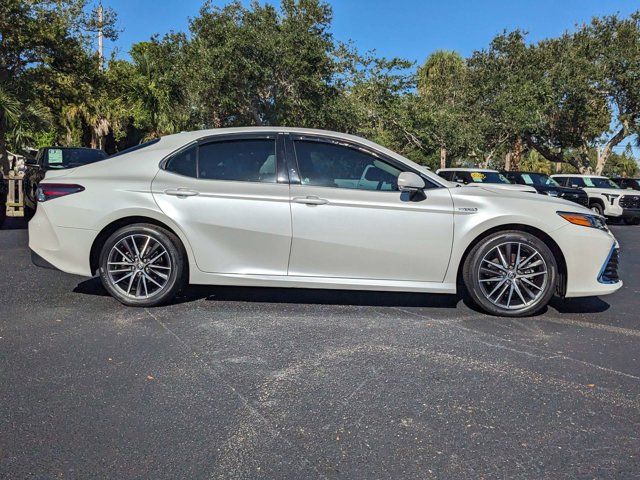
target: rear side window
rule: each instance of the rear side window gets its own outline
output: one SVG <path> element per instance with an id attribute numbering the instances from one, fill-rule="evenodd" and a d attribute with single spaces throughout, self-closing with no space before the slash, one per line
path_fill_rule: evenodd
<path id="1" fill-rule="evenodd" d="M 272 183 L 276 183 L 276 151 L 274 139 L 249 139 L 245 140 L 221 141 L 199 146 L 198 171 L 198 177 L 203 179 Z"/>

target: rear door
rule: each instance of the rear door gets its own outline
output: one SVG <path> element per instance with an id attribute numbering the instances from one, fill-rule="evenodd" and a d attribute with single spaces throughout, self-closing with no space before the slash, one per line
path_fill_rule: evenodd
<path id="1" fill-rule="evenodd" d="M 281 161 L 283 140 L 276 135 L 246 135 L 218 136 L 188 146 L 167 159 L 152 183 L 153 195 L 162 211 L 176 222 L 186 235 L 193 249 L 198 268 L 206 273 L 286 275 L 291 241 L 291 217 L 289 201 L 289 188 L 284 167 Z"/>
<path id="2" fill-rule="evenodd" d="M 408 167 L 361 146 L 321 137 L 307 136 L 292 136 L 289 151 L 294 151 L 297 162 L 291 171 L 291 207 L 293 230 L 289 275 L 351 278 L 404 281 L 423 281 L 442 282 L 447 268 L 453 240 L 453 208 L 451 196 L 447 188 L 432 188 L 425 191 L 424 195 L 411 198 L 397 189 L 397 176 Z"/>

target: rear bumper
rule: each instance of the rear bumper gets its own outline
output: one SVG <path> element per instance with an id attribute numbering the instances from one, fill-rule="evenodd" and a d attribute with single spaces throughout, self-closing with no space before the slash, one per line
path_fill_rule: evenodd
<path id="1" fill-rule="evenodd" d="M 29 247 L 32 252 L 32 260 L 34 264 L 47 268 L 54 268 L 67 273 L 85 276 L 92 276 L 89 262 L 91 247 L 97 234 L 94 230 L 54 226 L 47 215 L 47 204 L 40 204 L 34 217 L 28 224 L 29 238 Z"/>
<path id="2" fill-rule="evenodd" d="M 37 266 L 43 268 L 56 270 L 60 270 L 59 269 L 50 263 L 34 251 L 30 249 L 31 259 L 32 263 Z"/>

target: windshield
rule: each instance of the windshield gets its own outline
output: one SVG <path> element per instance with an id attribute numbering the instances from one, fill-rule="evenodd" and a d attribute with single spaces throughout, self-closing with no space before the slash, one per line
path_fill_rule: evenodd
<path id="1" fill-rule="evenodd" d="M 96 162 L 103 159 L 107 156 L 105 152 L 101 150 L 84 148 L 48 148 L 45 153 L 44 165 L 50 169 L 59 169 L 72 168 Z"/>
<path id="2" fill-rule="evenodd" d="M 586 187 L 609 189 L 619 189 L 620 187 L 614 182 L 607 178 L 591 177 L 585 177 L 584 182 Z"/>
<path id="3" fill-rule="evenodd" d="M 511 182 L 505 177 L 501 174 L 497 172 L 470 172 L 471 181 L 475 183 L 481 183 L 504 184 L 510 184 Z"/>
<path id="4" fill-rule="evenodd" d="M 522 173 L 521 176 L 524 183 L 528 185 L 547 186 L 560 186 L 557 182 L 547 175 L 539 173 Z"/>

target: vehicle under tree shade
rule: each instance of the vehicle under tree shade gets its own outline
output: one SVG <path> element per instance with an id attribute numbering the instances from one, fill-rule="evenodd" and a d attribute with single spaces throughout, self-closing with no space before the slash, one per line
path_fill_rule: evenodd
<path id="1" fill-rule="evenodd" d="M 587 194 L 584 190 L 578 188 L 564 187 L 548 175 L 536 172 L 516 171 L 507 171 L 502 174 L 512 182 L 516 184 L 533 186 L 538 193 L 546 195 L 553 196 L 577 203 L 584 206 L 588 206 L 589 202 L 589 198 Z"/>

